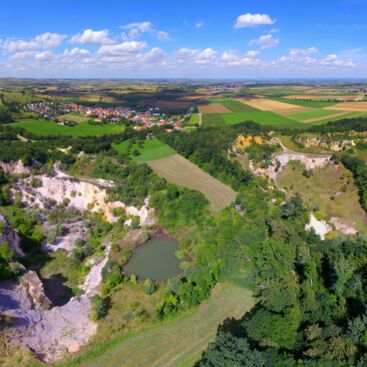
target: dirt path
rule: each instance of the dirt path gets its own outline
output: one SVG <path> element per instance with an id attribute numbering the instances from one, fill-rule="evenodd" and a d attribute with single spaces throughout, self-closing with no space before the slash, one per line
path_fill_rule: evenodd
<path id="1" fill-rule="evenodd" d="M 192 366 L 207 346 L 215 337 L 218 325 L 222 323 L 226 318 L 231 317 L 239 318 L 253 307 L 254 303 L 251 291 L 239 287 L 227 284 L 218 284 L 209 300 L 202 304 L 196 312 L 187 317 L 172 321 L 149 330 L 139 332 L 139 333 L 115 342 L 113 346 L 100 355 L 80 364 L 72 363 L 67 366 L 92 367 L 166 367 L 185 367 Z"/>

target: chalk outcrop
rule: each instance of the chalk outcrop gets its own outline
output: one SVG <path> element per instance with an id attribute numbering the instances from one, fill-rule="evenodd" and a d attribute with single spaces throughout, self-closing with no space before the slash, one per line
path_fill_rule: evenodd
<path id="1" fill-rule="evenodd" d="M 129 206 L 120 201 L 108 202 L 108 194 L 105 188 L 101 188 L 100 185 L 85 181 L 77 180 L 59 171 L 55 177 L 43 175 L 34 176 L 42 182 L 41 186 L 29 190 L 30 186 L 31 178 L 25 180 L 26 186 L 19 185 L 22 197 L 22 201 L 31 206 L 39 205 L 42 209 L 44 198 L 51 199 L 60 204 L 67 200 L 69 206 L 72 206 L 81 211 L 99 212 L 110 222 L 114 222 L 119 219 L 113 215 L 114 208 L 123 208 L 127 215 L 140 217 L 140 226 L 150 226 L 155 223 L 154 216 L 154 209 L 149 207 L 149 199 L 145 200 L 144 205 L 140 208 L 133 206 Z M 110 186 L 111 183 L 103 180 L 103 184 Z"/>
<path id="2" fill-rule="evenodd" d="M 22 174 L 29 174 L 31 171 L 30 167 L 25 166 L 21 160 L 17 160 L 19 161 L 10 162 L 6 162 L 0 161 L 0 169 L 4 171 L 5 173 L 17 175 Z"/>
<path id="3" fill-rule="evenodd" d="M 310 216 L 310 222 L 306 225 L 305 230 L 309 230 L 313 229 L 317 235 L 319 235 L 322 240 L 324 240 L 326 235 L 326 234 L 332 230 L 331 226 L 325 221 L 323 220 L 317 220 L 313 213 Z"/>

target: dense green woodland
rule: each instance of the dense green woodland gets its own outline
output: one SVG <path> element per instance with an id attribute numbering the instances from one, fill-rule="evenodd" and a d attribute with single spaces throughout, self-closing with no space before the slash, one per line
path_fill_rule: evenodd
<path id="1" fill-rule="evenodd" d="M 41 172 L 47 172 L 55 161 L 61 161 L 63 168 L 78 174 L 113 180 L 119 184 L 109 190 L 110 200 L 121 200 L 129 204 L 140 205 L 148 194 L 161 226 L 180 241 L 180 258 L 190 260 L 182 275 L 170 281 L 163 297 L 156 307 L 155 317 L 159 320 L 171 317 L 184 310 L 197 306 L 209 297 L 211 289 L 219 281 L 230 281 L 253 290 L 257 300 L 256 306 L 240 320 L 228 320 L 220 326 L 216 340 L 208 348 L 196 365 L 201 367 L 264 366 L 367 366 L 367 240 L 362 236 L 355 238 L 342 237 L 323 241 L 312 232 L 303 230 L 309 219 L 309 210 L 298 195 L 285 200 L 285 194 L 269 187 L 266 180 L 254 177 L 229 157 L 227 149 L 239 133 L 268 135 L 269 130 L 254 123 L 246 123 L 224 129 L 199 129 L 192 133 L 175 132 L 168 134 L 161 130 L 153 131 L 161 140 L 217 178 L 230 185 L 238 192 L 237 202 L 244 209 L 241 216 L 232 206 L 216 214 L 209 212 L 207 199 L 200 193 L 177 187 L 156 176 L 147 165 L 136 163 L 112 149 L 110 144 L 132 138 L 143 139 L 152 131 L 137 133 L 129 129 L 119 135 L 97 138 L 45 137 L 41 139 L 18 130 L 0 127 L 0 160 L 21 159 Z M 1 192 L 0 205 L 6 210 L 10 222 L 21 234 L 28 253 L 36 253 L 43 238 L 36 228 L 37 218 L 27 217 L 25 210 L 19 203 L 10 203 L 9 190 L 14 178 L 0 173 Z M 103 273 L 104 288 L 102 297 L 94 299 L 94 318 L 103 317 L 108 311 L 110 297 L 118 285 L 126 280 L 123 274 L 123 264 L 111 260 Z M 113 225 L 104 224 L 100 219 L 94 219 L 91 242 L 80 246 L 79 253 L 73 254 L 77 265 L 89 251 L 99 247 L 101 237 L 122 229 L 121 221 Z M 353 174 L 360 192 L 362 205 L 366 210 L 366 164 L 361 160 L 345 155 L 340 160 Z M 4 247 L 0 252 L 0 277 L 5 278 L 16 275 L 16 271 L 10 267 L 15 256 Z M 310 129 L 320 132 L 345 131 L 347 123 L 342 121 Z M 356 131 L 367 131 L 367 121 L 355 119 L 348 122 Z M 69 154 L 60 153 L 57 148 L 73 145 Z M 31 140 L 20 143 L 15 137 L 19 133 Z M 147 293 L 154 292 L 154 284 L 146 284 Z M 81 151 L 89 154 L 79 159 L 76 154 Z M 252 155 L 271 153 L 254 151 Z"/>

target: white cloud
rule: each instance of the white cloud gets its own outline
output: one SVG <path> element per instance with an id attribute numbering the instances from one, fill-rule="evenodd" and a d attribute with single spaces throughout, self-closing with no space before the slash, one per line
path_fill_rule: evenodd
<path id="1" fill-rule="evenodd" d="M 90 54 L 90 51 L 88 50 L 76 47 L 72 48 L 74 49 L 68 50 L 69 49 L 64 50 L 63 55 L 68 56 L 68 55 L 73 56 L 86 56 Z"/>
<path id="2" fill-rule="evenodd" d="M 109 37 L 109 30 L 105 29 L 99 31 L 95 31 L 91 29 L 86 29 L 81 33 L 75 34 L 71 39 L 71 43 L 76 43 L 92 45 L 110 45 L 116 43 L 111 39 Z"/>
<path id="3" fill-rule="evenodd" d="M 195 27 L 198 28 L 202 28 L 204 26 L 205 22 L 201 20 L 199 22 L 198 20 L 195 24 Z"/>
<path id="4" fill-rule="evenodd" d="M 279 39 L 274 39 L 271 33 L 266 35 L 263 35 L 261 36 L 257 39 L 251 40 L 249 43 L 249 45 L 257 45 L 261 47 L 262 49 L 275 47 L 276 46 L 280 43 Z"/>
<path id="5" fill-rule="evenodd" d="M 162 31 L 158 31 L 157 34 L 158 39 L 161 40 L 170 40 L 170 38 L 168 32 Z"/>
<path id="6" fill-rule="evenodd" d="M 200 49 L 194 49 L 182 48 L 178 50 L 177 55 L 178 58 L 180 63 L 184 63 L 182 62 L 186 59 L 192 59 L 193 62 L 200 65 L 208 64 L 212 62 L 215 58 L 216 56 L 216 50 L 215 52 L 212 48 Z"/>
<path id="7" fill-rule="evenodd" d="M 308 56 L 314 54 L 318 52 L 318 49 L 315 47 L 312 47 L 304 49 L 298 48 L 290 49 L 289 51 L 289 55 L 292 56 Z"/>
<path id="8" fill-rule="evenodd" d="M 53 60 L 55 56 L 51 52 L 47 51 L 43 51 L 35 54 L 35 59 L 38 61 L 44 62 L 48 62 Z"/>
<path id="9" fill-rule="evenodd" d="M 136 53 L 140 51 L 146 47 L 147 46 L 146 42 L 130 41 L 126 41 L 119 44 L 111 45 L 104 45 L 100 47 L 98 51 L 98 55 L 109 56 L 117 56 L 123 54 L 127 54 Z"/>
<path id="10" fill-rule="evenodd" d="M 263 62 L 259 59 L 255 57 L 258 56 L 260 52 L 258 51 L 248 51 L 244 56 L 240 56 L 237 52 L 233 51 L 226 51 L 222 53 L 222 60 L 226 66 L 258 66 Z"/>
<path id="11" fill-rule="evenodd" d="M 275 19 L 271 19 L 270 15 L 264 14 L 257 14 L 245 13 L 247 14 L 240 15 L 237 19 L 234 27 L 237 28 L 253 27 L 261 25 L 270 25 L 275 23 Z"/>
<path id="12" fill-rule="evenodd" d="M 60 45 L 62 41 L 66 36 L 60 34 L 47 32 L 40 35 L 38 35 L 34 38 L 32 40 L 28 41 L 21 39 L 11 40 L 13 39 L 7 39 L 2 42 L 2 48 L 7 51 L 14 52 L 32 50 L 38 50 L 44 48 L 51 48 L 56 47 Z"/>
<path id="13" fill-rule="evenodd" d="M 150 21 L 144 21 L 142 22 L 135 22 L 120 26 L 121 29 L 125 29 L 129 30 L 130 29 L 136 29 L 143 33 L 146 32 L 150 32 L 154 30 L 152 26 L 152 22 Z"/>
<path id="14" fill-rule="evenodd" d="M 351 67 L 355 66 L 354 62 L 350 60 L 343 60 L 338 57 L 339 56 L 335 54 L 331 54 L 329 55 L 320 61 L 320 64 L 326 66 L 330 66 L 347 67 Z"/>

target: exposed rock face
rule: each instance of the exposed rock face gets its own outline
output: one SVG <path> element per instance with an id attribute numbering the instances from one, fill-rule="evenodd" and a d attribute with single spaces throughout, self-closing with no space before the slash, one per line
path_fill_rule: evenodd
<path id="1" fill-rule="evenodd" d="M 300 161 L 304 165 L 307 170 L 313 170 L 319 167 L 324 167 L 330 162 L 331 156 L 314 156 L 306 154 L 287 151 L 285 151 L 282 153 L 277 155 L 273 158 L 272 163 L 269 167 L 265 169 L 261 168 L 255 168 L 250 160 L 250 167 L 253 172 L 262 176 L 267 176 L 271 179 L 275 180 L 277 176 L 290 161 Z M 277 165 L 280 167 L 276 170 Z"/>
<path id="2" fill-rule="evenodd" d="M 334 225 L 336 230 L 344 234 L 349 235 L 355 235 L 358 233 L 357 229 L 353 226 L 343 223 L 339 218 L 335 217 L 331 217 L 330 220 L 330 222 Z"/>
<path id="3" fill-rule="evenodd" d="M 28 271 L 27 273 L 20 278 L 20 286 L 24 287 L 27 293 L 28 297 L 31 301 L 32 307 L 37 310 L 46 310 L 51 308 L 51 302 L 46 295 L 44 289 L 43 284 L 36 272 L 32 271 Z"/>
<path id="4" fill-rule="evenodd" d="M 14 174 L 29 174 L 31 171 L 31 169 L 23 164 L 21 160 L 19 160 L 15 162 L 4 162 L 0 161 L 0 167 L 5 173 Z"/>
<path id="5" fill-rule="evenodd" d="M 23 257 L 21 256 L 26 256 L 21 248 L 21 240 L 17 232 L 11 228 L 11 227 L 7 220 L 4 216 L 0 215 L 0 224 L 3 229 L 0 233 L 0 244 L 3 242 L 7 241 L 14 250 L 18 256 Z"/>
<path id="6" fill-rule="evenodd" d="M 83 345 L 87 343 L 97 331 L 97 324 L 90 319 L 91 306 L 90 297 L 98 292 L 98 287 L 102 278 L 101 272 L 107 261 L 110 248 L 110 244 L 106 242 L 106 251 L 103 259 L 95 262 L 81 287 L 85 293 L 79 297 L 73 297 L 66 305 L 45 309 L 48 300 L 44 293 L 42 283 L 35 272 L 27 272 L 18 283 L 6 282 L 0 288 L 0 310 L 6 314 L 12 316 L 14 321 L 12 329 L 8 331 L 8 338 L 11 343 L 20 344 L 31 348 L 43 361 L 50 363 L 59 359 L 67 352 L 75 352 Z"/>
<path id="7" fill-rule="evenodd" d="M 45 198 L 54 200 L 60 204 L 67 198 L 69 202 L 68 206 L 72 206 L 82 211 L 87 210 L 93 212 L 101 212 L 109 222 L 113 222 L 119 219 L 112 214 L 114 208 L 124 208 L 127 214 L 140 217 L 140 226 L 150 226 L 155 223 L 154 216 L 154 209 L 149 207 L 149 200 L 146 199 L 144 205 L 139 209 L 133 206 L 128 206 L 119 201 L 109 202 L 107 191 L 97 185 L 90 182 L 76 180 L 58 170 L 56 177 L 51 177 L 44 175 L 35 177 L 42 181 L 42 186 L 33 189 L 35 196 L 26 191 L 25 187 L 19 186 L 22 196 L 22 200 L 30 206 L 38 205 L 43 208 L 43 199 Z M 110 183 L 107 181 L 103 183 L 110 186 Z M 26 180 L 28 185 L 31 179 Z"/>
<path id="8" fill-rule="evenodd" d="M 306 230 L 310 230 L 313 229 L 317 235 L 319 235 L 322 240 L 324 240 L 327 233 L 331 231 L 332 228 L 331 228 L 329 224 L 328 224 L 324 221 L 320 221 L 316 219 L 316 217 L 312 214 L 311 213 L 309 225 L 308 223 L 305 228 Z"/>

